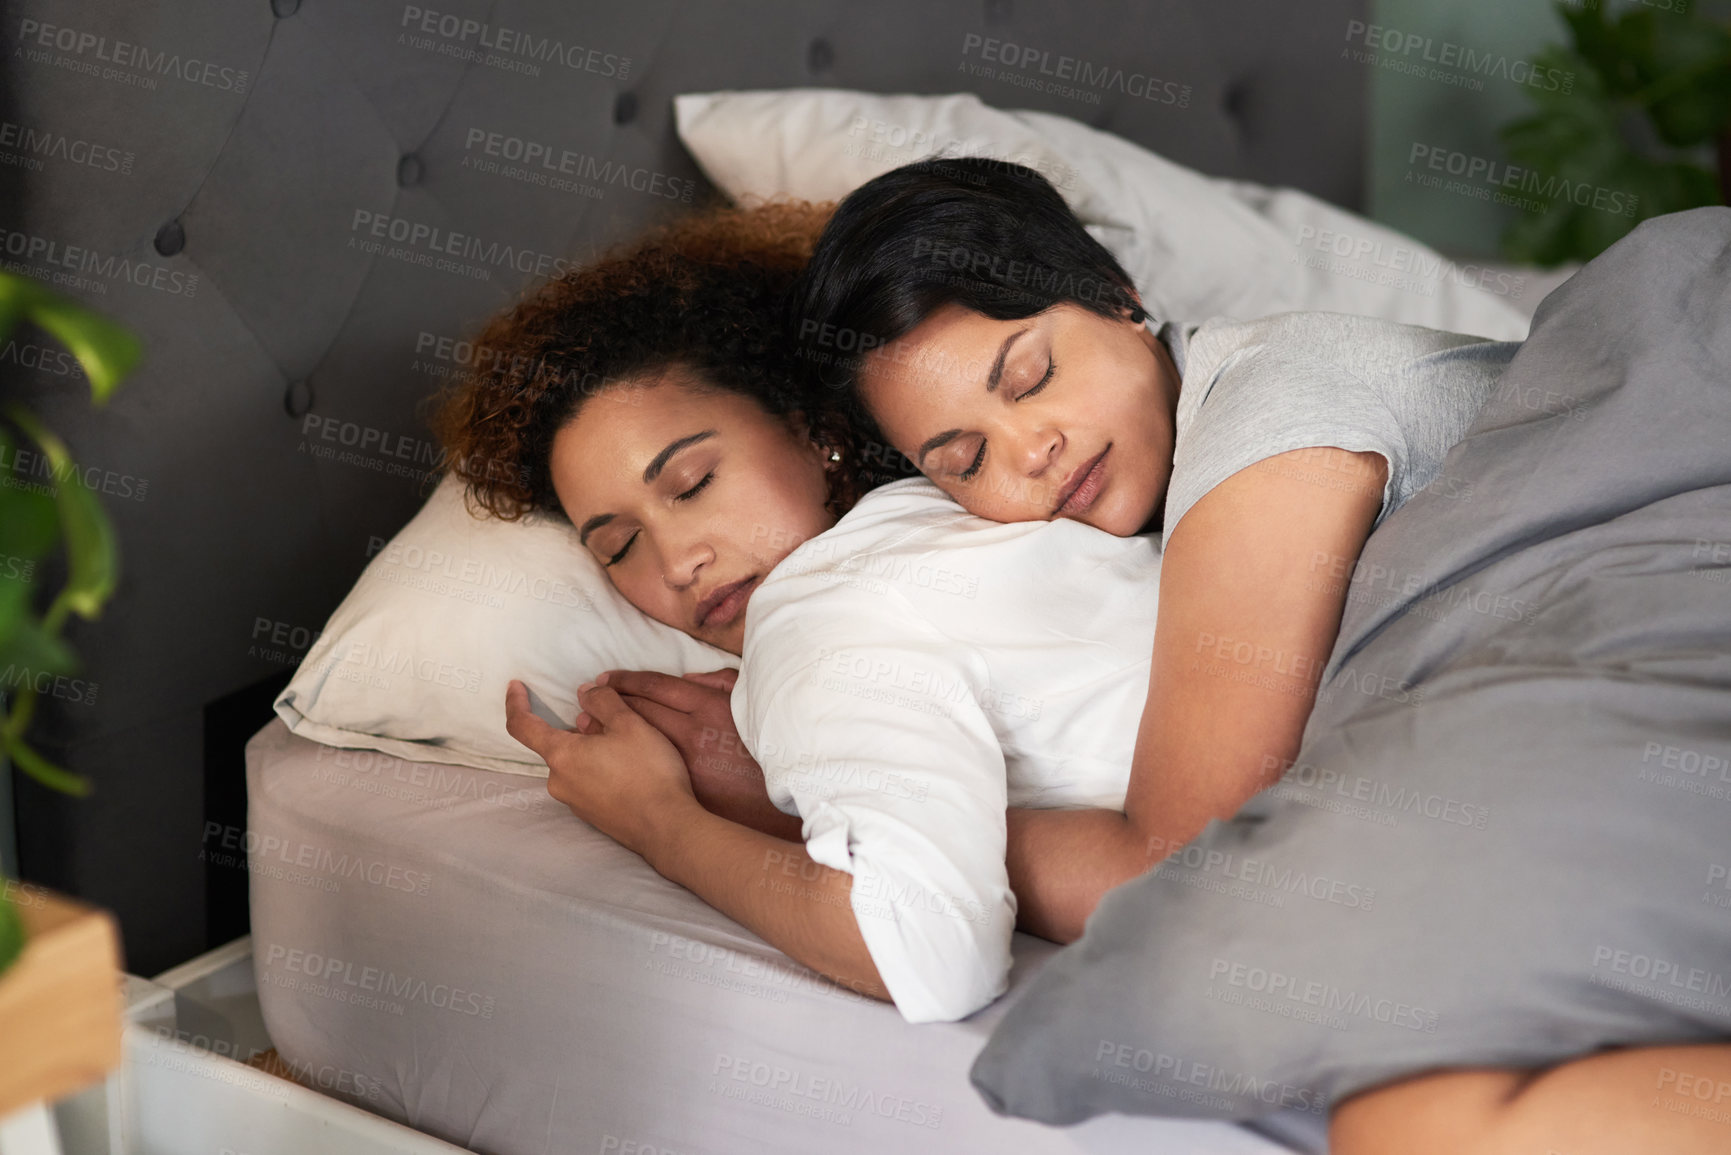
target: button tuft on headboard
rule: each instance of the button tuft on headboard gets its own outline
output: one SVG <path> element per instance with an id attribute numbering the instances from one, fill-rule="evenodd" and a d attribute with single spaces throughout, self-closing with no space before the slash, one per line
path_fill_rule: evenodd
<path id="1" fill-rule="evenodd" d="M 1008 21 L 1012 14 L 1012 0 L 986 0 L 985 7 L 985 18 L 987 22 L 998 23 Z"/>
<path id="2" fill-rule="evenodd" d="M 400 187 L 408 188 L 419 184 L 423 175 L 423 169 L 422 164 L 417 154 L 411 153 L 402 156 L 397 167 L 397 181 Z"/>
<path id="3" fill-rule="evenodd" d="M 314 398 L 310 381 L 302 379 L 290 383 L 283 396 L 283 403 L 286 413 L 293 418 L 301 418 L 311 410 Z"/>
<path id="4" fill-rule="evenodd" d="M 271 0 L 271 7 L 274 15 L 279 18 L 291 16 L 297 12 L 300 5 L 300 0 Z"/>
<path id="5" fill-rule="evenodd" d="M 1223 89 L 1221 99 L 1222 107 L 1226 114 L 1235 119 L 1242 119 L 1245 114 L 1249 96 L 1249 86 L 1247 82 L 1240 80 L 1231 82 Z"/>
<path id="6" fill-rule="evenodd" d="M 154 246 L 159 255 L 167 257 L 173 256 L 181 252 L 185 245 L 185 237 L 184 228 L 177 218 L 168 222 L 160 227 L 154 237 Z"/>
<path id="7" fill-rule="evenodd" d="M 807 50 L 807 69 L 814 74 L 820 74 L 829 70 L 834 65 L 835 51 L 829 41 L 821 37 L 813 40 Z"/>
<path id="8" fill-rule="evenodd" d="M 620 125 L 628 124 L 634 120 L 638 111 L 638 100 L 633 92 L 624 92 L 619 94 L 614 103 L 613 116 L 614 123 Z"/>

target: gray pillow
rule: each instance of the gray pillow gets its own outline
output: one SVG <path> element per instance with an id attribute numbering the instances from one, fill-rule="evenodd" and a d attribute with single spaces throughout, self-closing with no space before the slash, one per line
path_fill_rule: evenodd
<path id="1" fill-rule="evenodd" d="M 1154 871 L 1109 893 L 1078 942 L 1061 952 L 1006 1012 L 971 1071 L 974 1085 L 996 1111 L 1062 1125 L 1107 1112 L 1246 1120 L 1284 1106 L 1320 1112 L 1353 1092 L 1443 1066 L 1544 1066 L 1608 1046 L 1731 1039 L 1731 209 L 1708 208 L 1647 221 L 1544 300 L 1528 339 L 1438 479 L 1398 510 L 1367 542 L 1300 754 L 1278 784 Z"/>

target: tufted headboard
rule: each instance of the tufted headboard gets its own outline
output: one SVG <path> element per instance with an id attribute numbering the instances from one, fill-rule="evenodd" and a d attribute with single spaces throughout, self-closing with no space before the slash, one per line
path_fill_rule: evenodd
<path id="1" fill-rule="evenodd" d="M 463 337 L 540 276 L 714 195 L 674 136 L 670 98 L 683 91 L 811 86 L 922 93 L 974 90 L 989 104 L 1069 114 L 1211 174 L 1297 187 L 1357 208 L 1364 179 L 1365 70 L 1338 61 L 1341 31 L 1368 0 L 631 0 L 22 0 L 6 4 L 0 146 L 0 243 L 9 269 L 42 279 L 120 319 L 143 337 L 148 359 L 104 411 L 93 410 L 75 365 L 38 334 L 20 332 L 0 357 L 0 390 L 24 398 L 70 443 L 118 526 L 123 580 L 103 619 L 73 627 L 85 691 L 45 697 L 32 735 L 43 752 L 94 779 L 96 794 L 73 802 L 16 779 L 21 874 L 114 909 L 122 920 L 128 970 L 149 975 L 245 930 L 245 876 L 202 860 L 245 821 L 239 742 L 269 719 L 269 702 L 376 548 L 420 506 L 439 458 L 423 422 L 423 402 L 461 365 Z M 487 152 L 497 149 L 576 154 L 571 173 L 521 179 Z M 1030 87 L 1063 56 L 1133 79 L 1094 86 Z M 1023 64 L 987 78 L 973 68 L 988 37 Z M 0 462 L 0 481 L 31 484 L 30 463 Z"/>

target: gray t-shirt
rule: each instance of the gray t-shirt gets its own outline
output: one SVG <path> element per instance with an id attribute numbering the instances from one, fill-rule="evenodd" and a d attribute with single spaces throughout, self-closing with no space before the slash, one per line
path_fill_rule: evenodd
<path id="1" fill-rule="evenodd" d="M 1319 312 L 1289 312 L 1242 323 L 1219 317 L 1200 324 L 1164 323 L 1155 331 L 1171 352 L 1182 380 L 1176 415 L 1174 460 L 1162 518 L 1162 541 L 1194 503 L 1226 478 L 1271 456 L 1298 449 L 1327 446 L 1379 453 L 1388 460 L 1388 478 L 1375 526 L 1439 475 L 1445 454 L 1462 438 L 1520 345 L 1359 316 Z M 1327 485 L 1331 478 L 1318 466 L 1316 481 Z"/>

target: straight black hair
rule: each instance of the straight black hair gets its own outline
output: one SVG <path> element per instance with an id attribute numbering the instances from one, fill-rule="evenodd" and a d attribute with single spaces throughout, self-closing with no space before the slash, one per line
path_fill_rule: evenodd
<path id="1" fill-rule="evenodd" d="M 857 373 L 867 354 L 900 339 L 941 308 L 955 303 L 997 320 L 1021 319 L 1067 302 L 1104 316 L 1143 320 L 1131 280 L 1117 260 L 1086 229 L 1051 183 L 1030 167 L 989 158 L 927 159 L 897 168 L 864 184 L 842 200 L 821 234 L 808 267 L 791 290 L 788 325 L 795 337 L 803 380 L 813 407 L 825 407 L 853 427 L 862 441 L 882 440 L 875 423 L 858 400 Z"/>
<path id="2" fill-rule="evenodd" d="M 863 356 L 905 335 L 940 308 L 955 303 L 998 320 L 1021 319 L 1067 302 L 1104 316 L 1141 315 L 1130 279 L 1116 259 L 1089 233 L 1052 184 L 1030 167 L 989 158 L 926 159 L 897 168 L 864 184 L 842 200 L 821 233 L 808 266 L 792 290 L 793 323 L 804 360 L 834 385 L 848 385 Z"/>

